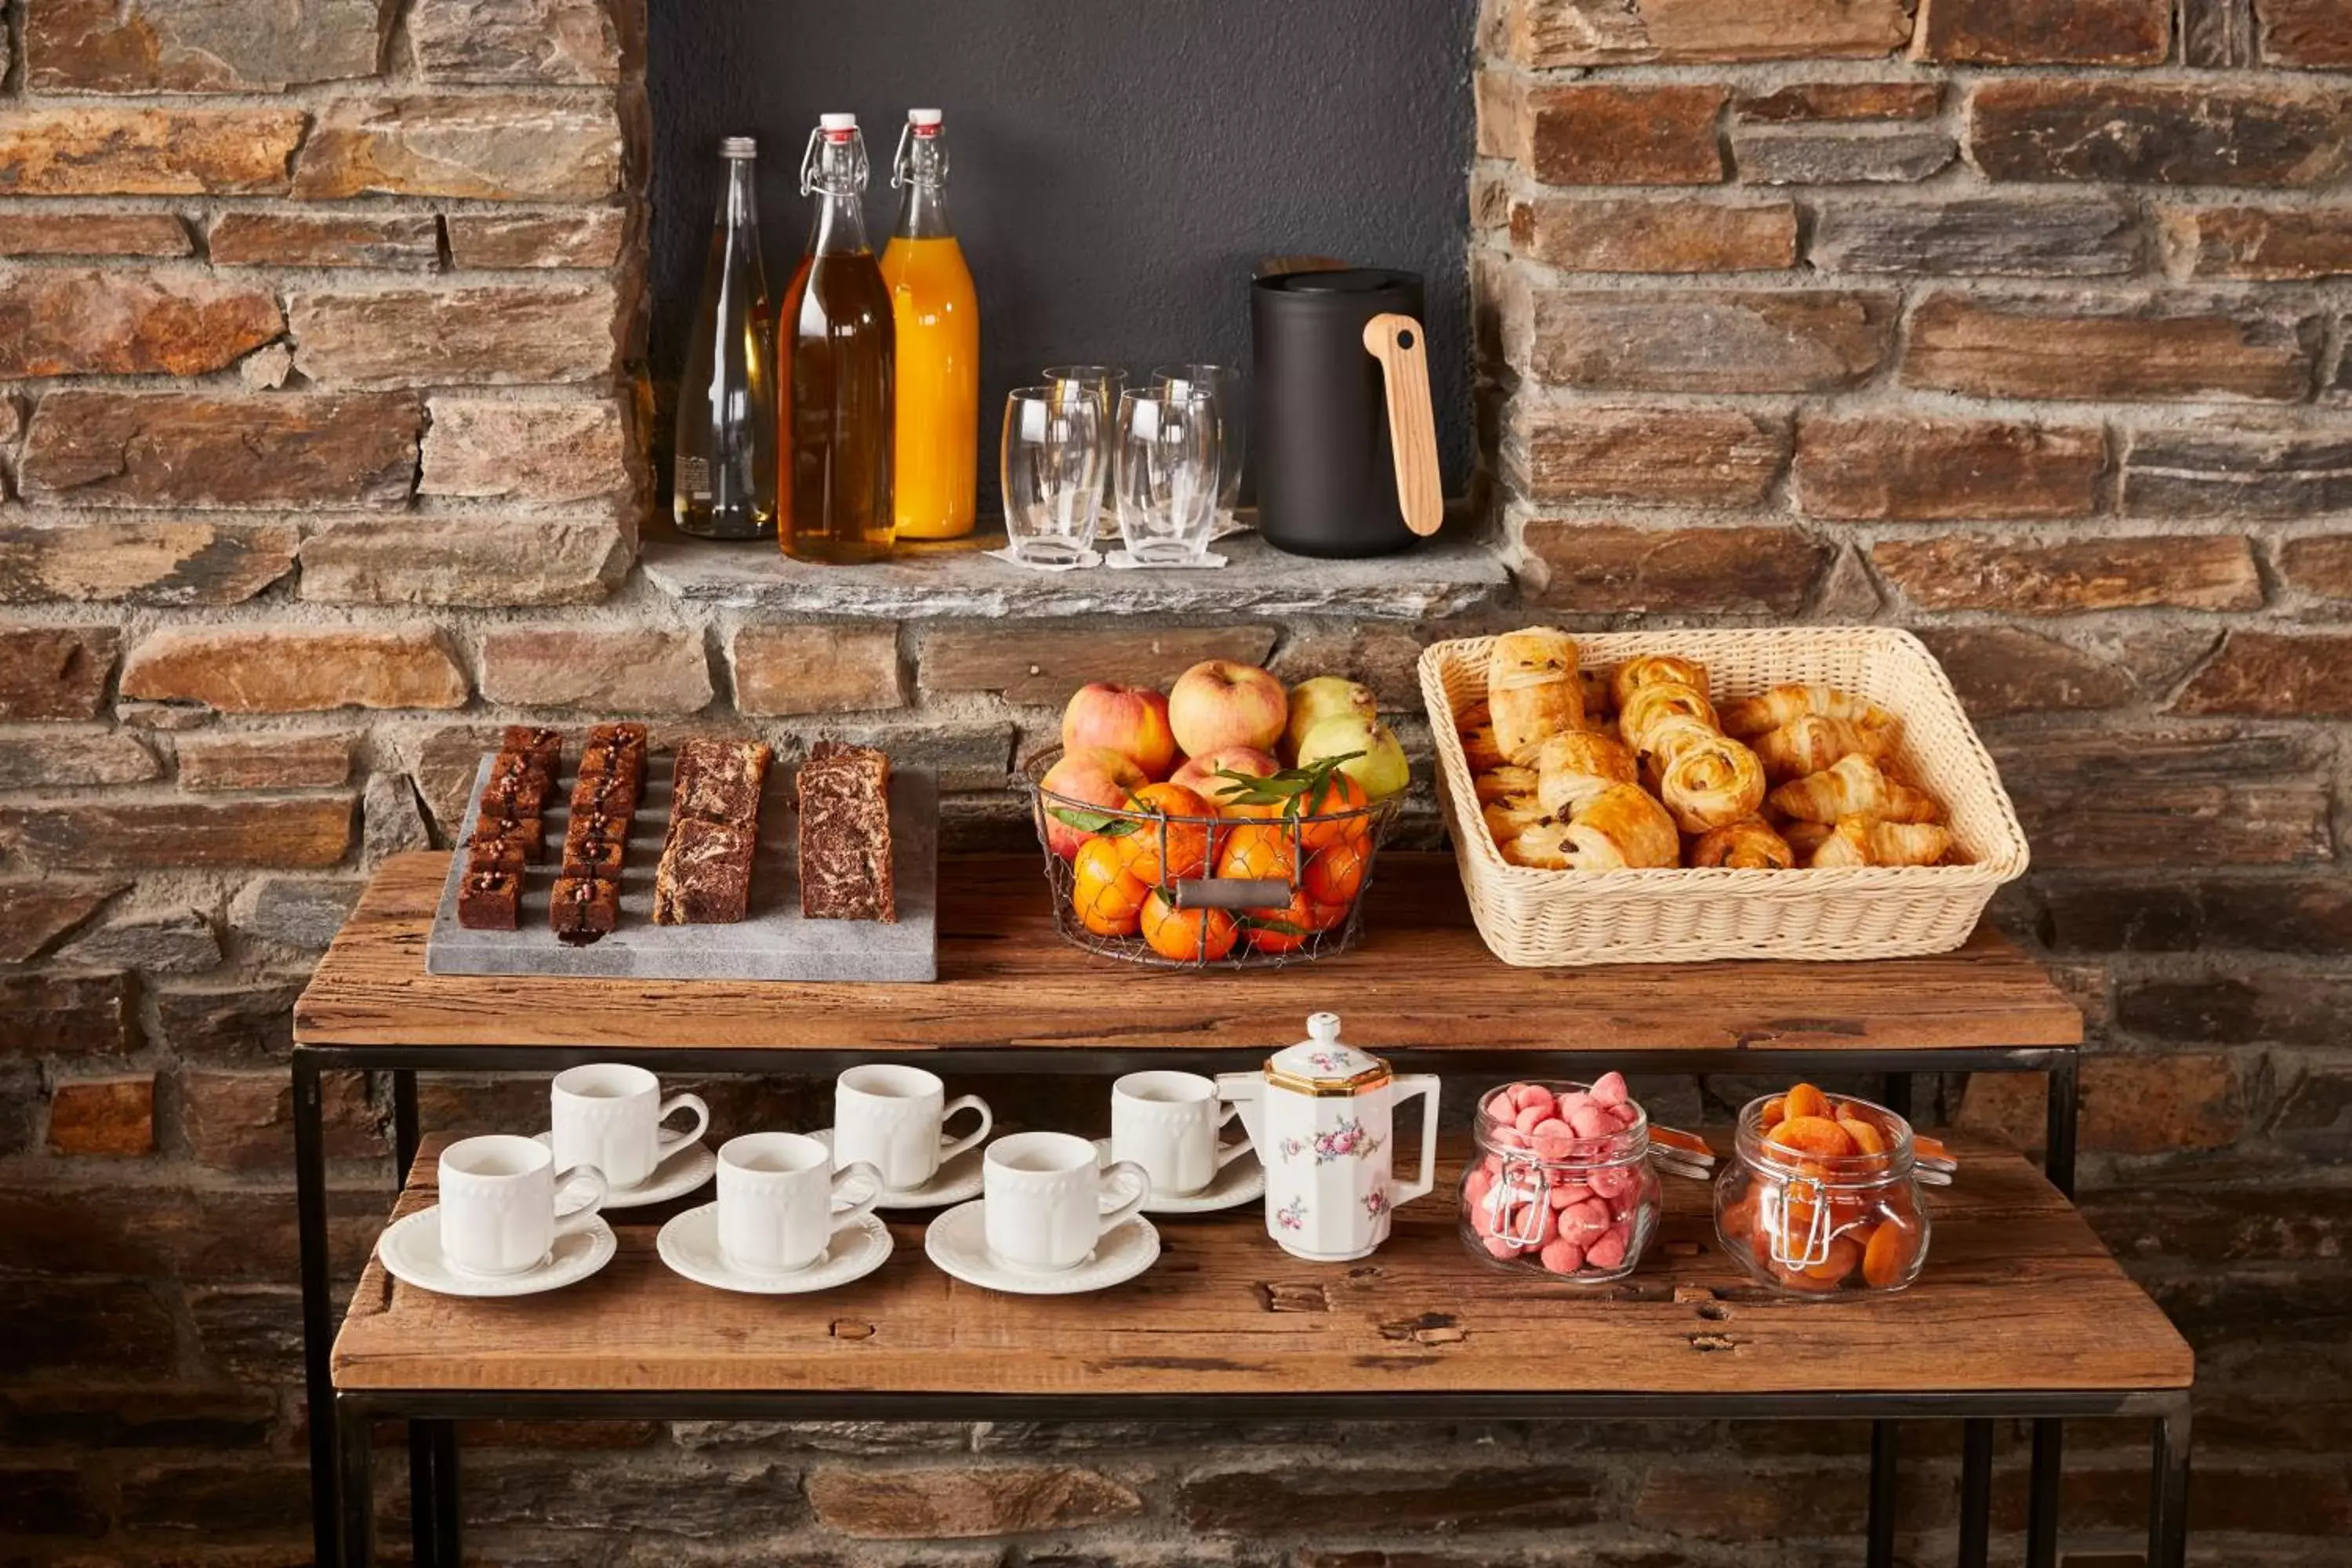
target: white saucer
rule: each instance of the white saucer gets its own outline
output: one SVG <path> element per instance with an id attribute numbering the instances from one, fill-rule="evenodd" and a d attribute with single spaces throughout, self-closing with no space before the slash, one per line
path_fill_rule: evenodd
<path id="1" fill-rule="evenodd" d="M 1174 1215 L 1213 1212 L 1230 1208 L 1264 1196 L 1265 1173 L 1254 1152 L 1242 1154 L 1222 1168 L 1207 1186 L 1192 1194 L 1178 1195 L 1155 1193 L 1147 1196 L 1141 1211 L 1146 1214 Z M 1111 1161 L 1112 1140 L 1098 1139 L 1095 1141 L 1100 1163 L 1107 1166 Z"/>
<path id="2" fill-rule="evenodd" d="M 660 1162 L 645 1181 L 635 1187 L 610 1189 L 602 1207 L 609 1210 L 648 1206 L 691 1194 L 711 1179 L 717 1169 L 717 1157 L 702 1141 L 697 1140 L 675 1149 Z M 534 1135 L 537 1142 L 551 1146 L 551 1132 L 543 1131 Z"/>
<path id="3" fill-rule="evenodd" d="M 406 1284 L 444 1295 L 475 1298 L 503 1298 L 530 1295 L 564 1288 L 598 1272 L 616 1255 L 616 1240 L 611 1228 L 599 1217 L 583 1230 L 558 1237 L 549 1258 L 535 1268 L 513 1275 L 486 1276 L 458 1271 L 444 1258 L 438 1233 L 438 1205 L 411 1215 L 391 1225 L 380 1237 L 376 1253 L 388 1272 Z"/>
<path id="4" fill-rule="evenodd" d="M 883 1191 L 877 1206 L 886 1210 L 936 1209 L 976 1197 L 983 1189 L 983 1144 L 977 1145 L 942 1163 L 929 1182 L 911 1189 Z M 833 1142 L 833 1129 L 825 1128 L 808 1134 L 830 1150 Z"/>
<path id="5" fill-rule="evenodd" d="M 1121 1223 L 1101 1237 L 1093 1255 L 1071 1269 L 1044 1274 L 1014 1270 L 996 1261 L 984 1245 L 984 1200 L 965 1203 L 941 1215 L 926 1229 L 925 1255 L 944 1272 L 966 1283 L 1005 1293 L 1048 1296 L 1087 1293 L 1123 1283 L 1147 1270 L 1160 1254 L 1159 1231 L 1139 1214 Z"/>
<path id="6" fill-rule="evenodd" d="M 657 1238 L 658 1256 L 667 1266 L 684 1278 L 715 1289 L 754 1294 L 800 1294 L 832 1289 L 865 1277 L 885 1263 L 893 1250 L 893 1239 L 885 1223 L 871 1214 L 858 1215 L 836 1225 L 825 1253 L 814 1263 L 794 1271 L 768 1274 L 740 1270 L 727 1259 L 718 1240 L 718 1205 L 714 1202 L 682 1213 L 663 1225 Z"/>

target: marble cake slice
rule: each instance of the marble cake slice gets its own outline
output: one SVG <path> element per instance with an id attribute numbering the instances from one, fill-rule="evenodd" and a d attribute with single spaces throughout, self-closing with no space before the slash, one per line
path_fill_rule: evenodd
<path id="1" fill-rule="evenodd" d="M 746 825 L 711 823 L 694 818 L 676 818 L 655 875 L 653 916 L 656 924 L 738 924 L 747 916 L 754 849 L 753 830 Z"/>
<path id="2" fill-rule="evenodd" d="M 699 740 L 684 742 L 679 748 L 674 773 L 675 790 L 671 807 L 673 821 L 690 817 L 710 822 L 752 826 L 757 823 L 762 789 L 773 750 L 761 742 L 735 740 Z"/>
<path id="3" fill-rule="evenodd" d="M 878 750 L 821 742 L 798 773 L 800 896 L 803 918 L 896 921 L 888 801 L 889 759 Z"/>

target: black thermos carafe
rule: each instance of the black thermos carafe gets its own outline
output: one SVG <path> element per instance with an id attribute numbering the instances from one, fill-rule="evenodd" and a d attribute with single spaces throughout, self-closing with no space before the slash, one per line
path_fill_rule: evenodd
<path id="1" fill-rule="evenodd" d="M 1412 273 L 1372 268 L 1278 273 L 1255 279 L 1252 289 L 1255 419 L 1251 447 L 1261 534 L 1284 552 L 1317 557 L 1367 557 L 1398 552 L 1437 526 L 1442 508 L 1421 324 L 1423 300 L 1422 280 Z"/>

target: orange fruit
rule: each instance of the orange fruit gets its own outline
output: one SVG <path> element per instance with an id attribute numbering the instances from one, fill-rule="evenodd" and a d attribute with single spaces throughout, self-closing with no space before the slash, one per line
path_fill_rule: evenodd
<path id="1" fill-rule="evenodd" d="M 1140 926 L 1145 942 L 1160 955 L 1182 962 L 1218 961 L 1229 956 L 1237 942 L 1240 929 L 1234 916 L 1223 910 L 1204 909 L 1177 910 L 1163 889 L 1150 889 L 1141 908 Z"/>
<path id="2" fill-rule="evenodd" d="M 1140 910 L 1149 887 L 1125 869 L 1117 840 L 1097 837 L 1084 841 L 1073 863 L 1072 909 L 1083 926 L 1095 934 L 1112 937 L 1135 935 L 1139 927 Z"/>
<path id="3" fill-rule="evenodd" d="M 1296 892 L 1286 907 L 1244 909 L 1242 925 L 1243 937 L 1255 951 L 1272 953 L 1292 952 L 1305 946 L 1310 938 L 1345 918 L 1345 908 L 1335 910 L 1315 904 L 1302 889 Z"/>
<path id="4" fill-rule="evenodd" d="M 1229 879 L 1277 880 L 1291 884 L 1296 879 L 1297 855 L 1290 829 L 1283 825 L 1253 823 L 1225 830 L 1223 844 L 1217 857 L 1217 876 Z"/>
<path id="5" fill-rule="evenodd" d="M 1369 846 L 1344 839 L 1313 851 L 1301 872 L 1300 886 L 1317 903 L 1344 907 L 1351 903 L 1362 887 L 1369 865 Z"/>
<path id="6" fill-rule="evenodd" d="M 1362 786 L 1346 773 L 1334 771 L 1321 790 L 1296 797 L 1298 816 L 1305 818 L 1360 810 L 1370 805 L 1370 797 Z M 1359 816 L 1328 821 L 1307 821 L 1300 824 L 1301 847 L 1310 852 L 1347 842 L 1369 849 L 1370 819 Z"/>
<path id="7" fill-rule="evenodd" d="M 1142 882 L 1156 885 L 1204 875 L 1208 868 L 1211 847 L 1207 826 L 1180 821 L 1144 820 L 1118 838 L 1125 868 Z M 1164 783 L 1147 785 L 1129 795 L 1127 810 L 1152 818 L 1216 818 L 1216 808 L 1196 793 L 1181 785 Z"/>

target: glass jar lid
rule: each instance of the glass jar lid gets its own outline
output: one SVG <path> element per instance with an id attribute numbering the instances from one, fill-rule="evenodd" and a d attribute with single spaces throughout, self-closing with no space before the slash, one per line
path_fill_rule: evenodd
<path id="1" fill-rule="evenodd" d="M 1394 1075 L 1386 1060 L 1339 1042 L 1340 1020 L 1335 1013 L 1318 1012 L 1307 1018 L 1308 1038 L 1273 1053 L 1265 1066 L 1268 1078 L 1277 1087 L 1322 1097 L 1351 1096 L 1389 1083 Z"/>

